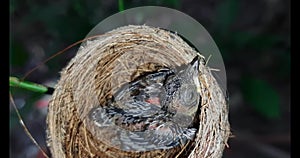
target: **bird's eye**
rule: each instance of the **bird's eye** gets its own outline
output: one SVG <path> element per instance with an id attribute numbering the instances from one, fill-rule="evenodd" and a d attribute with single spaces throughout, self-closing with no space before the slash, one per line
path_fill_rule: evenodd
<path id="1" fill-rule="evenodd" d="M 193 85 L 189 85 L 191 86 L 185 86 L 180 88 L 179 95 L 180 101 L 181 101 L 183 105 L 188 106 L 188 107 L 197 105 L 199 101 L 199 95 L 197 91 L 195 86 Z"/>

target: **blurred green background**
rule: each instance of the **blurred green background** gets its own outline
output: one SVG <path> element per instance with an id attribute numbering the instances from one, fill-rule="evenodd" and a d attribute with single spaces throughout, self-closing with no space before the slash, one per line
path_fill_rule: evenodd
<path id="1" fill-rule="evenodd" d="M 68 1 L 62 0 L 11 0 L 9 5 L 10 11 L 10 75 L 20 77 L 51 55 L 61 50 L 71 44 L 85 37 L 90 30 L 103 19 L 121 10 L 139 6 L 154 5 L 173 8 L 188 14 L 199 22 L 205 27 L 217 44 L 223 57 L 227 75 L 227 82 L 229 97 L 231 130 L 235 136 L 229 140 L 230 148 L 225 149 L 224 158 L 253 158 L 281 158 L 290 157 L 290 49 L 290 1 L 284 0 L 210 0 L 206 1 L 188 0 L 146 0 L 142 1 L 134 0 L 102 0 L 94 1 L 72 0 Z M 29 129 L 37 140 L 45 149 L 45 120 L 48 96 L 38 94 L 15 88 L 11 88 L 16 103 Z M 11 157 L 40 157 L 39 152 L 26 135 L 18 123 L 15 112 L 11 107 L 10 112 L 10 151 Z M 59 72 L 75 54 L 78 47 L 74 48 L 44 64 L 26 79 L 26 80 L 53 86 L 59 77 Z"/>

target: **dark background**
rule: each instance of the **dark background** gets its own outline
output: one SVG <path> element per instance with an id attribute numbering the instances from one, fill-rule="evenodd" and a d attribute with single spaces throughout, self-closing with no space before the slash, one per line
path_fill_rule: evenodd
<path id="1" fill-rule="evenodd" d="M 139 6 L 152 5 L 164 6 L 176 9 L 190 15 L 205 27 L 217 44 L 223 57 L 227 75 L 227 83 L 230 101 L 230 116 L 231 129 L 234 137 L 229 140 L 229 147 L 224 150 L 224 158 L 281 158 L 290 157 L 290 59 L 290 0 L 208 0 L 204 1 L 190 0 L 146 0 L 142 2 L 137 0 L 124 0 L 122 5 L 116 0 L 89 1 L 77 0 L 70 1 L 56 0 L 11 0 L 9 5 L 10 19 L 10 75 L 20 77 L 51 55 L 61 50 L 71 44 L 85 37 L 90 30 L 103 19 L 119 11 L 122 7 L 126 9 Z M 11 92 L 27 126 L 32 134 L 44 149 L 45 147 L 45 118 L 47 110 L 47 102 L 50 96 L 38 94 L 17 88 L 11 88 Z M 41 157 L 36 147 L 31 142 L 18 122 L 15 111 L 10 104 L 10 157 Z M 59 72 L 76 53 L 78 47 L 74 48 L 42 65 L 27 78 L 27 80 L 53 86 L 59 77 Z"/>

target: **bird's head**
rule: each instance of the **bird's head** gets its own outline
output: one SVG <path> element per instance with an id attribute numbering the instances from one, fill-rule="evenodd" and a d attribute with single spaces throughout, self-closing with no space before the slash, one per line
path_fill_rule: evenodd
<path id="1" fill-rule="evenodd" d="M 167 110 L 174 113 L 174 121 L 184 127 L 190 126 L 193 121 L 198 109 L 201 99 L 200 92 L 199 69 L 199 63 L 200 61 L 197 55 L 189 64 L 179 67 L 175 74 L 175 75 L 168 77 L 165 83 L 165 95 L 163 103 Z"/>

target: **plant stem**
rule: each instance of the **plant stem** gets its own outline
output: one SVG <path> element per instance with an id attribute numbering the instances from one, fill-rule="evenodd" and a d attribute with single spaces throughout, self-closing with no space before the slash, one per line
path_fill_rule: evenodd
<path id="1" fill-rule="evenodd" d="M 10 87 L 17 87 L 25 89 L 31 91 L 41 93 L 52 94 L 54 89 L 50 87 L 47 87 L 43 85 L 31 82 L 25 81 L 21 81 L 16 77 L 10 77 L 9 80 Z"/>
<path id="2" fill-rule="evenodd" d="M 124 1 L 122 0 L 118 0 L 118 7 L 120 12 L 124 10 Z"/>

